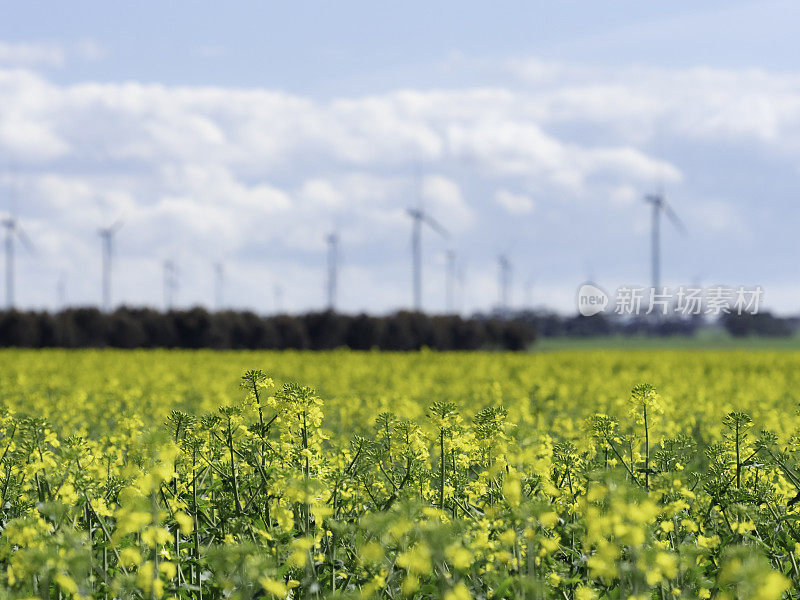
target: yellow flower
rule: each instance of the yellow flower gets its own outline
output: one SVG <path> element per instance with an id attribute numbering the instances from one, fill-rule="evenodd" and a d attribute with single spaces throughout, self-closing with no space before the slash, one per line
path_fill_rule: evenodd
<path id="1" fill-rule="evenodd" d="M 657 552 L 655 559 L 655 563 L 666 578 L 671 579 L 677 575 L 678 564 L 676 555 L 666 552 Z"/>
<path id="2" fill-rule="evenodd" d="M 784 592 L 790 588 L 791 584 L 788 578 L 781 574 L 775 571 L 770 571 L 763 579 L 754 596 L 754 600 L 778 600 L 782 596 Z"/>
<path id="3" fill-rule="evenodd" d="M 643 410 L 645 410 L 650 414 L 663 413 L 663 407 L 661 403 L 660 396 L 652 385 L 647 383 L 643 383 L 634 387 L 631 392 L 630 400 L 631 404 L 631 416 L 638 420 L 643 419 Z"/>
<path id="4" fill-rule="evenodd" d="M 590 588 L 584 585 L 580 585 L 576 588 L 574 596 L 575 600 L 596 600 L 597 596 L 596 592 Z"/>
<path id="5" fill-rule="evenodd" d="M 460 582 L 445 593 L 444 600 L 471 600 L 472 596 L 470 592 L 466 586 L 461 582 Z"/>
<path id="6" fill-rule="evenodd" d="M 65 574 L 61 573 L 57 573 L 53 578 L 55 582 L 61 589 L 63 591 L 68 594 L 77 594 L 78 590 L 78 585 L 72 578 Z"/>
<path id="7" fill-rule="evenodd" d="M 522 492 L 520 474 L 513 470 L 507 474 L 503 482 L 503 494 L 506 501 L 510 506 L 515 507 L 520 505 L 522 497 Z"/>
<path id="8" fill-rule="evenodd" d="M 540 544 L 545 553 L 551 553 L 558 549 L 559 545 L 559 541 L 556 539 L 548 537 L 544 537 L 540 540 Z"/>
<path id="9" fill-rule="evenodd" d="M 194 527 L 194 521 L 192 517 L 181 511 L 175 512 L 175 519 L 179 526 L 181 533 L 187 535 L 193 531 Z"/>
<path id="10" fill-rule="evenodd" d="M 384 555 L 384 549 L 377 541 L 371 541 L 363 546 L 360 553 L 363 560 L 368 563 L 376 563 L 383 559 Z"/>
<path id="11" fill-rule="evenodd" d="M 286 561 L 288 565 L 297 567 L 301 568 L 306 566 L 308 555 L 307 551 L 301 549 L 297 549 L 290 553 L 290 554 Z"/>
<path id="12" fill-rule="evenodd" d="M 697 545 L 702 548 L 712 549 L 717 547 L 720 543 L 720 539 L 718 535 L 708 537 L 701 535 L 697 535 Z"/>
<path id="13" fill-rule="evenodd" d="M 558 523 L 558 515 L 554 512 L 550 511 L 539 515 L 538 519 L 541 524 L 546 528 L 551 529 L 555 527 Z"/>
<path id="14" fill-rule="evenodd" d="M 401 567 L 406 569 L 410 573 L 416 575 L 428 574 L 431 570 L 431 556 L 429 548 L 423 544 L 416 544 L 403 553 L 399 554 L 396 560 L 396 564 Z"/>
<path id="15" fill-rule="evenodd" d="M 506 545 L 509 546 L 513 545 L 516 539 L 516 531 L 512 529 L 509 529 L 500 534 L 498 537 L 501 542 Z"/>
<path id="16" fill-rule="evenodd" d="M 471 552 L 465 548 L 458 542 L 447 547 L 445 551 L 445 555 L 447 559 L 454 568 L 460 570 L 467 570 L 471 565 L 473 556 Z"/>
<path id="17" fill-rule="evenodd" d="M 122 549 L 119 553 L 119 560 L 122 565 L 129 568 L 139 564 L 142 559 L 140 552 L 136 548 L 132 547 L 127 547 Z"/>
<path id="18" fill-rule="evenodd" d="M 654 570 L 647 570 L 645 573 L 645 578 L 649 586 L 655 586 L 663 580 L 663 574 L 658 570 L 652 569 Z"/>
<path id="19" fill-rule="evenodd" d="M 419 579 L 413 574 L 409 573 L 403 580 L 401 586 L 401 590 L 404 595 L 410 596 L 414 594 L 419 588 Z"/>
<path id="20" fill-rule="evenodd" d="M 743 522 L 733 523 L 732 529 L 736 532 L 742 534 L 746 533 L 755 529 L 755 524 L 751 521 L 741 521 Z"/>
<path id="21" fill-rule="evenodd" d="M 280 598 L 285 598 L 288 593 L 288 588 L 284 583 L 269 577 L 262 577 L 259 581 L 262 587 L 267 593 Z"/>
<path id="22" fill-rule="evenodd" d="M 161 562 L 159 565 L 159 570 L 164 576 L 168 580 L 172 579 L 176 576 L 177 572 L 177 566 L 172 562 Z"/>

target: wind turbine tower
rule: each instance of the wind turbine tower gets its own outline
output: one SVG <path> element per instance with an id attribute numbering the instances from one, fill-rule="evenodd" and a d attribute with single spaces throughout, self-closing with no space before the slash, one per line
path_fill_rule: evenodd
<path id="1" fill-rule="evenodd" d="M 11 311 L 14 307 L 14 239 L 16 226 L 16 222 L 13 217 L 9 217 L 3 220 L 2 224 L 5 230 L 4 249 L 5 247 L 5 264 L 6 286 L 6 308 Z"/>
<path id="2" fill-rule="evenodd" d="M 103 311 L 107 313 L 111 311 L 112 295 L 111 297 L 113 248 L 114 236 L 121 227 L 122 223 L 118 221 L 108 227 L 99 229 L 98 233 L 101 238 L 102 248 L 102 301 Z"/>
<path id="3" fill-rule="evenodd" d="M 658 290 L 661 282 L 660 275 L 661 267 L 660 262 L 661 258 L 660 245 L 660 226 L 661 214 L 664 213 L 673 224 L 678 232 L 685 236 L 686 232 L 685 226 L 665 199 L 663 193 L 659 192 L 645 196 L 645 202 L 651 204 L 652 208 L 651 251 L 651 280 L 653 290 Z"/>
<path id="4" fill-rule="evenodd" d="M 216 312 L 222 310 L 224 299 L 223 293 L 224 289 L 224 265 L 220 262 L 214 263 L 214 286 L 215 308 Z"/>
<path id="5" fill-rule="evenodd" d="M 67 285 L 66 276 L 62 273 L 59 277 L 56 284 L 56 291 L 58 306 L 58 310 L 65 310 L 67 307 Z"/>
<path id="6" fill-rule="evenodd" d="M 163 272 L 164 302 L 165 308 L 168 312 L 173 309 L 176 294 L 178 286 L 178 269 L 176 264 L 171 260 L 166 260 L 163 264 Z"/>
<path id="7" fill-rule="evenodd" d="M 417 208 L 407 208 L 407 214 L 412 220 L 412 271 L 413 305 L 414 310 L 418 312 L 422 311 L 422 232 L 423 224 L 425 224 L 444 238 L 449 238 L 448 232 L 422 208 L 421 193 L 418 197 L 418 204 Z"/>
<path id="8" fill-rule="evenodd" d="M 500 311 L 502 316 L 506 316 L 509 310 L 511 277 L 511 265 L 510 261 L 506 255 L 501 255 L 498 257 L 499 271 L 499 283 Z"/>
<path id="9" fill-rule="evenodd" d="M 283 314 L 283 289 L 281 285 L 276 283 L 273 288 L 274 298 L 274 306 L 275 314 Z"/>
<path id="10" fill-rule="evenodd" d="M 4 241 L 5 259 L 6 293 L 6 306 L 8 310 L 12 310 L 15 305 L 15 240 L 19 239 L 26 248 L 32 255 L 35 251 L 32 242 L 21 228 L 15 215 L 12 213 L 0 221 L 0 223 L 5 231 Z"/>
<path id="11" fill-rule="evenodd" d="M 339 241 L 338 233 L 334 232 L 328 235 L 326 239 L 328 248 L 327 261 L 327 309 L 332 312 L 336 310 L 336 302 L 338 279 Z"/>
<path id="12" fill-rule="evenodd" d="M 446 314 L 455 314 L 455 285 L 457 276 L 456 267 L 456 253 L 454 249 L 449 249 L 446 254 L 446 299 Z"/>

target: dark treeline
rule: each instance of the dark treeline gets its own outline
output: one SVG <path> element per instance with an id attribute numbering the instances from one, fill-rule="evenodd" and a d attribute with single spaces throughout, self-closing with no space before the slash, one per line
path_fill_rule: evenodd
<path id="1" fill-rule="evenodd" d="M 515 318 L 527 323 L 534 328 L 539 337 L 598 337 L 614 335 L 637 336 L 690 336 L 695 334 L 698 329 L 704 325 L 703 318 L 649 318 L 644 316 L 631 318 L 622 318 L 617 315 L 601 313 L 593 316 L 570 315 L 566 316 L 551 312 L 537 311 L 525 311 L 515 315 Z"/>
<path id="2" fill-rule="evenodd" d="M 800 323 L 797 317 L 780 317 L 767 312 L 755 314 L 723 314 L 719 318 L 707 319 L 701 316 L 661 318 L 650 318 L 646 316 L 622 318 L 617 315 L 598 314 L 590 317 L 577 315 L 565 316 L 550 312 L 526 311 L 515 314 L 515 319 L 528 324 L 537 332 L 537 336 L 542 338 L 557 337 L 599 337 L 612 335 L 665 337 L 670 336 L 692 336 L 701 328 L 714 324 L 720 326 L 734 337 L 754 336 L 775 337 L 792 335 L 800 329 Z"/>
<path id="3" fill-rule="evenodd" d="M 665 319 L 622 319 L 614 315 L 564 316 L 555 313 L 526 311 L 517 313 L 510 319 L 479 315 L 468 318 L 401 312 L 386 316 L 352 315 L 324 312 L 295 315 L 260 316 L 251 312 L 229 311 L 209 312 L 201 308 L 163 312 L 145 308 L 121 308 L 108 315 L 95 308 L 72 308 L 57 313 L 24 311 L 0 311 L 0 347 L 66 347 L 258 349 L 304 349 L 319 350 L 347 347 L 352 349 L 413 350 L 426 346 L 438 350 L 526 349 L 539 337 L 596 337 L 613 335 L 690 336 L 709 323 L 703 318 Z M 781 318 L 767 312 L 754 315 L 725 315 L 716 322 L 734 336 L 788 336 L 796 332 L 800 326 L 797 318 Z"/>
<path id="4" fill-rule="evenodd" d="M 121 308 L 110 314 L 91 308 L 73 308 L 56 313 L 19 311 L 0 312 L 0 347 L 40 347 L 190 348 L 239 349 L 304 349 L 319 350 L 346 347 L 353 349 L 413 350 L 425 347 L 442 350 L 506 349 L 515 351 L 525 349 L 534 341 L 535 331 L 530 322 L 479 317 L 466 319 L 456 316 L 435 316 L 411 312 L 399 312 L 390 316 L 346 315 L 328 312 L 299 315 L 260 316 L 250 312 L 229 311 L 209 312 L 201 308 L 163 312 L 145 308 Z"/>
<path id="5" fill-rule="evenodd" d="M 777 317 L 768 312 L 753 314 L 727 314 L 722 317 L 721 322 L 728 332 L 737 337 L 752 336 L 761 336 L 784 337 L 793 335 L 798 329 L 798 319 L 794 317 Z"/>

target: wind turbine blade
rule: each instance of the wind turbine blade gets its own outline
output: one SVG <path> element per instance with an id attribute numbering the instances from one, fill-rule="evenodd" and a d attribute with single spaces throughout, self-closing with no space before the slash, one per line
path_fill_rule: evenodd
<path id="1" fill-rule="evenodd" d="M 445 238 L 449 238 L 451 236 L 446 229 L 439 223 L 429 215 L 427 213 L 423 213 L 422 218 L 425 223 L 435 231 Z"/>
<path id="2" fill-rule="evenodd" d="M 688 236 L 687 230 L 683 222 L 677 215 L 670 205 L 665 202 L 664 201 L 663 208 L 666 215 L 670 220 L 678 231 L 682 236 Z"/>
<path id="3" fill-rule="evenodd" d="M 123 227 L 124 223 L 121 219 L 120 220 L 116 220 L 108 229 L 112 234 L 117 232 Z"/>
<path id="4" fill-rule="evenodd" d="M 33 255 L 37 255 L 37 251 L 35 247 L 30 239 L 27 235 L 22 228 L 18 224 L 15 230 L 16 234 L 19 240 L 29 253 Z"/>

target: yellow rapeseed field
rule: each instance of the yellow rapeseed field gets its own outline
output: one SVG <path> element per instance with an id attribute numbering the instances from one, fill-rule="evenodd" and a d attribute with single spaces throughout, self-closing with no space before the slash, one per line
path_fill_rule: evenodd
<path id="1" fill-rule="evenodd" d="M 795 597 L 800 587 L 799 469 L 794 451 L 800 449 L 800 352 L 591 351 L 530 354 L 420 352 L 407 354 L 337 352 L 42 351 L 0 350 L 0 563 L 1 595 L 10 598 L 313 598 L 334 596 L 368 598 L 558 598 L 567 600 L 697 598 L 773 600 Z"/>

